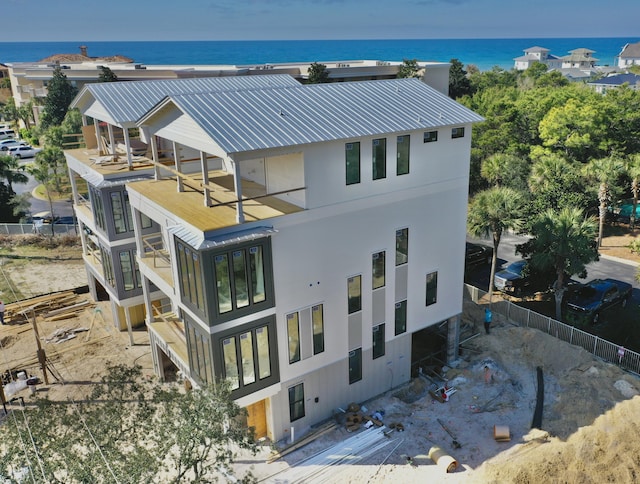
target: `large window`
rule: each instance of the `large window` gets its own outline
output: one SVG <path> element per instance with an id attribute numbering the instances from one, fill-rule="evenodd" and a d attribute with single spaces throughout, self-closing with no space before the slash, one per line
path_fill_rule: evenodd
<path id="1" fill-rule="evenodd" d="M 216 338 L 213 353 L 219 373 L 219 377 L 228 380 L 231 384 L 232 390 L 237 390 L 241 395 L 235 394 L 234 398 L 248 394 L 277 382 L 279 377 L 277 371 L 277 355 L 275 325 L 275 320 L 271 318 L 266 318 L 260 321 L 251 323 L 228 331 Z"/>
<path id="2" fill-rule="evenodd" d="M 204 311 L 204 292 L 202 274 L 201 259 L 199 254 L 181 242 L 177 242 L 177 251 L 181 284 L 180 283 L 182 297 L 185 302 L 187 301 L 198 308 Z"/>
<path id="3" fill-rule="evenodd" d="M 304 398 L 304 386 L 302 382 L 288 389 L 289 399 L 290 417 L 290 421 L 292 422 L 301 418 L 305 417 Z"/>
<path id="4" fill-rule="evenodd" d="M 103 274 L 108 285 L 114 288 L 116 287 L 115 275 L 112 261 L 111 254 L 108 250 L 100 246 L 100 250 Z"/>
<path id="5" fill-rule="evenodd" d="M 372 151 L 373 173 L 373 180 L 383 179 L 386 178 L 386 138 L 382 138 L 380 139 L 374 139 L 372 142 Z"/>
<path id="6" fill-rule="evenodd" d="M 464 137 L 465 133 L 465 128 L 463 127 L 454 127 L 456 128 L 452 128 L 451 137 L 451 138 L 455 139 L 456 138 L 460 138 Z"/>
<path id="7" fill-rule="evenodd" d="M 426 306 L 428 306 L 436 303 L 437 299 L 437 276 L 438 276 L 437 272 L 432 272 L 427 274 L 426 279 Z"/>
<path id="8" fill-rule="evenodd" d="M 265 281 L 265 269 L 262 244 L 253 246 L 236 249 L 214 255 L 213 260 L 217 306 L 218 314 L 224 314 L 236 310 L 247 308 L 266 301 L 267 297 Z"/>
<path id="9" fill-rule="evenodd" d="M 378 358 L 385 355 L 385 324 L 381 324 L 373 327 L 373 359 Z"/>
<path id="10" fill-rule="evenodd" d="M 372 255 L 372 289 L 377 289 L 385 286 L 385 251 L 380 251 Z"/>
<path id="11" fill-rule="evenodd" d="M 121 251 L 119 255 L 121 272 L 125 291 L 133 290 L 137 288 L 141 288 L 141 278 L 135 257 L 132 251 Z"/>
<path id="12" fill-rule="evenodd" d="M 360 183 L 360 142 L 354 142 L 352 143 L 347 143 L 345 147 L 346 175 L 346 184 L 348 185 Z"/>
<path id="13" fill-rule="evenodd" d="M 104 206 L 102 198 L 102 193 L 98 190 L 92 187 L 90 189 L 90 194 L 92 210 L 96 224 L 101 229 L 106 232 L 106 224 L 105 219 Z"/>
<path id="14" fill-rule="evenodd" d="M 396 231 L 396 259 L 395 263 L 397 267 L 408 262 L 408 228 L 404 228 Z"/>
<path id="15" fill-rule="evenodd" d="M 409 174 L 410 143 L 410 135 L 397 136 L 397 175 Z"/>
<path id="16" fill-rule="evenodd" d="M 402 334 L 406 332 L 407 318 L 407 300 L 406 300 L 395 303 L 395 336 Z"/>
<path id="17" fill-rule="evenodd" d="M 125 213 L 125 205 L 123 199 L 123 192 L 110 192 L 111 201 L 112 215 L 116 234 L 126 233 L 128 230 L 127 223 L 127 219 Z"/>
<path id="18" fill-rule="evenodd" d="M 288 344 L 289 364 L 300 361 L 300 343 L 299 320 L 299 315 L 297 312 L 286 315 L 287 322 L 288 340 Z"/>
<path id="19" fill-rule="evenodd" d="M 206 383 L 214 383 L 213 378 L 211 359 L 210 344 L 208 336 L 203 334 L 198 331 L 189 323 L 187 325 L 187 332 L 191 371 L 202 381 Z"/>
<path id="20" fill-rule="evenodd" d="M 349 370 L 349 384 L 352 384 L 362 379 L 362 349 L 358 348 L 349 352 L 348 358 Z"/>
<path id="21" fill-rule="evenodd" d="M 348 313 L 351 314 L 360 311 L 362 307 L 361 296 L 361 276 L 359 275 L 348 278 Z"/>
<path id="22" fill-rule="evenodd" d="M 315 355 L 324 352 L 324 331 L 323 310 L 323 306 L 324 305 L 320 304 L 312 307 L 312 322 L 313 344 L 313 354 Z"/>

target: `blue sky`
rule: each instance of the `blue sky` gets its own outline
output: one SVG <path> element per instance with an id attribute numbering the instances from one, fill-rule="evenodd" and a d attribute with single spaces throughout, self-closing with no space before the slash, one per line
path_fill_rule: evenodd
<path id="1" fill-rule="evenodd" d="M 601 0 L 282 0 L 110 0 L 93 2 L 86 0 L 1 0 L 5 17 L 0 27 L 0 41 L 104 41 L 127 40 L 262 40 L 317 39 L 506 38 L 579 37 L 637 37 L 640 33 L 640 0 L 621 0 L 607 5 Z"/>

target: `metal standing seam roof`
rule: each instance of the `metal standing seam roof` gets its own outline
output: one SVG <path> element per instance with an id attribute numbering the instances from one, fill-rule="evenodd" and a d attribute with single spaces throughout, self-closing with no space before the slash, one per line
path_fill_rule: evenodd
<path id="1" fill-rule="evenodd" d="M 604 85 L 620 86 L 625 83 L 632 85 L 640 83 L 640 75 L 629 73 L 626 74 L 622 74 L 606 77 L 589 83 L 589 84 Z"/>
<path id="2" fill-rule="evenodd" d="M 135 122 L 160 101 L 168 95 L 175 94 L 274 87 L 289 86 L 300 86 L 299 82 L 291 76 L 286 74 L 274 74 L 270 75 L 239 76 L 204 78 L 175 79 L 119 82 L 95 83 L 86 84 L 71 104 L 71 108 L 75 106 L 88 91 L 118 123 L 122 124 Z"/>
<path id="3" fill-rule="evenodd" d="M 169 96 L 139 121 L 140 126 L 163 106 L 172 103 L 192 119 L 227 153 L 231 153 L 353 138 L 382 134 L 465 124 L 483 121 L 482 117 L 416 78 L 355 82 L 303 85 L 287 87 L 173 95 Z"/>

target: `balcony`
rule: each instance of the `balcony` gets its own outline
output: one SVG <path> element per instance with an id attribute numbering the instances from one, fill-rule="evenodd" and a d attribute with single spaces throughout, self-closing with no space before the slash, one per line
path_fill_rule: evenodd
<path id="1" fill-rule="evenodd" d="M 247 222 L 260 221 L 279 216 L 304 211 L 302 207 L 286 201 L 286 195 L 305 188 L 295 188 L 275 193 L 268 193 L 265 186 L 250 180 L 242 179 L 242 206 L 240 215 L 238 211 L 238 198 L 235 191 L 233 175 L 220 170 L 208 171 L 208 183 L 204 182 L 200 174 L 192 174 L 186 177 L 173 176 L 156 180 L 144 180 L 129 184 L 129 191 L 137 193 L 140 197 L 164 208 L 166 212 L 204 233 L 210 231 L 232 226 Z M 180 192 L 177 188 L 178 179 L 182 180 Z M 203 202 L 208 195 L 209 206 Z M 205 185 L 208 191 L 205 194 Z"/>
<path id="2" fill-rule="evenodd" d="M 145 266 L 143 272 L 146 274 L 153 273 L 158 275 L 160 279 L 170 287 L 174 287 L 170 254 L 169 250 L 165 246 L 161 232 L 147 235 L 142 237 L 143 247 L 143 252 L 138 258 L 138 264 Z M 161 286 L 160 282 L 154 278 L 150 279 L 158 286 Z"/>

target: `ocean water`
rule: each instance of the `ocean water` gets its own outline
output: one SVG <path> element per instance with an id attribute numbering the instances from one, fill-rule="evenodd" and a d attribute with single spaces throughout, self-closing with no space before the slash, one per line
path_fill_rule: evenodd
<path id="1" fill-rule="evenodd" d="M 292 62 L 314 62 L 368 59 L 390 61 L 409 59 L 446 62 L 457 58 L 464 66 L 472 64 L 484 71 L 496 66 L 508 70 L 514 66 L 514 58 L 523 55 L 524 49 L 536 46 L 549 49 L 551 55 L 566 56 L 571 49 L 586 48 L 595 51 L 594 57 L 599 59 L 598 65 L 615 65 L 619 54 L 625 44 L 639 42 L 639 38 L 530 38 L 526 39 L 419 39 L 397 40 L 316 40 L 294 41 L 128 41 L 106 42 L 0 42 L 0 63 L 23 62 L 34 62 L 55 54 L 66 53 L 79 53 L 79 45 L 87 45 L 89 57 L 123 55 L 143 64 L 241 65 Z"/>

